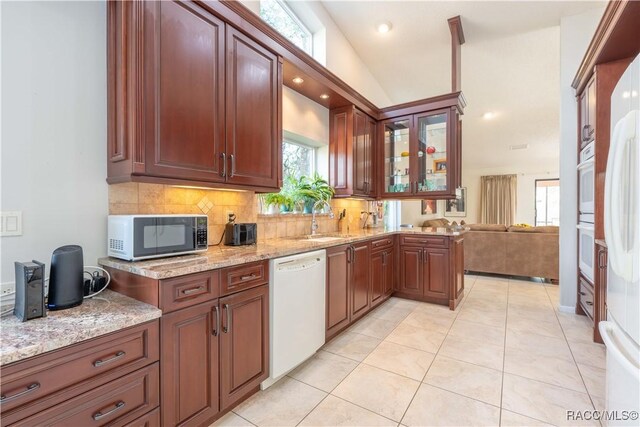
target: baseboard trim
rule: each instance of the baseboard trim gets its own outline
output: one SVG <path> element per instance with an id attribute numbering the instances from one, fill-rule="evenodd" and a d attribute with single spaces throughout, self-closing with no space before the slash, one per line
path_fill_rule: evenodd
<path id="1" fill-rule="evenodd" d="M 575 306 L 565 306 L 559 305 L 558 308 L 559 311 L 564 313 L 568 313 L 575 314 L 575 310 L 576 310 Z"/>

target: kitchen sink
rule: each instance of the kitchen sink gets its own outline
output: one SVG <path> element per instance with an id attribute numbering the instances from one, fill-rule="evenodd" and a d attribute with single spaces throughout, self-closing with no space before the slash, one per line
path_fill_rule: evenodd
<path id="1" fill-rule="evenodd" d="M 326 243 L 341 240 L 349 236 L 344 235 L 324 235 L 318 234 L 320 235 L 307 235 L 296 238 L 296 240 L 306 240 L 311 242 Z"/>

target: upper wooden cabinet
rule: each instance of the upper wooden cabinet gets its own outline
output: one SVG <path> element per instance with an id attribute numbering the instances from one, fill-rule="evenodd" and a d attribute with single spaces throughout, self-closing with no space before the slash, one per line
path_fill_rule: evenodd
<path id="1" fill-rule="evenodd" d="M 141 181 L 199 185 L 214 187 L 224 186 L 269 191 L 279 188 L 281 181 L 281 100 L 282 62 L 279 57 L 200 6 L 189 2 L 153 2 L 109 1 L 108 6 L 108 182 Z"/>
<path id="2" fill-rule="evenodd" d="M 579 97 L 579 115 L 580 147 L 583 148 L 590 142 L 594 140 L 596 132 L 595 125 L 596 127 L 596 80 L 594 76 L 588 83 L 581 95 Z"/>
<path id="3" fill-rule="evenodd" d="M 460 92 L 449 95 L 419 102 L 402 105 L 383 110 L 381 116 L 389 118 L 380 122 L 378 139 L 381 153 L 378 166 L 381 198 L 451 198 L 456 196 L 456 188 L 461 185 L 461 125 L 459 116 L 464 106 L 464 99 Z"/>
<path id="4" fill-rule="evenodd" d="M 359 196 L 366 197 L 376 197 L 376 189 L 374 168 L 375 150 L 374 150 L 376 126 L 375 120 L 353 106 L 335 108 L 330 111 L 330 153 L 329 168 L 330 184 L 335 188 L 337 197 Z"/>

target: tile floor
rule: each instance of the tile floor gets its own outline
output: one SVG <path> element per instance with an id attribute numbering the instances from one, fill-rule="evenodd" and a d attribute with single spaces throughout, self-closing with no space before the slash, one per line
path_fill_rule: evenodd
<path id="1" fill-rule="evenodd" d="M 496 277 L 467 275 L 465 279 L 466 297 L 455 313 L 446 307 L 394 298 L 390 299 L 326 345 L 313 357 L 269 389 L 258 393 L 216 422 L 215 426 L 496 426 L 572 425 L 566 418 L 566 410 L 585 410 L 602 409 L 604 404 L 605 358 L 604 346 L 591 342 L 591 328 L 585 317 L 557 312 L 559 287 L 537 282 Z"/>

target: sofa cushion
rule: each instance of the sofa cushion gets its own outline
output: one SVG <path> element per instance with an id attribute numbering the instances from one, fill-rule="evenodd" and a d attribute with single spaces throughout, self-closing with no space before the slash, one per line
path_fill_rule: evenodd
<path id="1" fill-rule="evenodd" d="M 544 233 L 559 234 L 559 226 L 546 226 L 528 227 L 512 226 L 508 228 L 508 232 L 513 232 L 536 233 Z"/>
<path id="2" fill-rule="evenodd" d="M 425 220 L 422 226 L 425 227 L 445 227 L 449 226 L 449 220 L 443 218 L 439 218 L 437 219 Z"/>
<path id="3" fill-rule="evenodd" d="M 467 224 L 466 226 L 472 231 L 491 231 L 504 232 L 508 229 L 505 225 L 499 224 Z"/>

